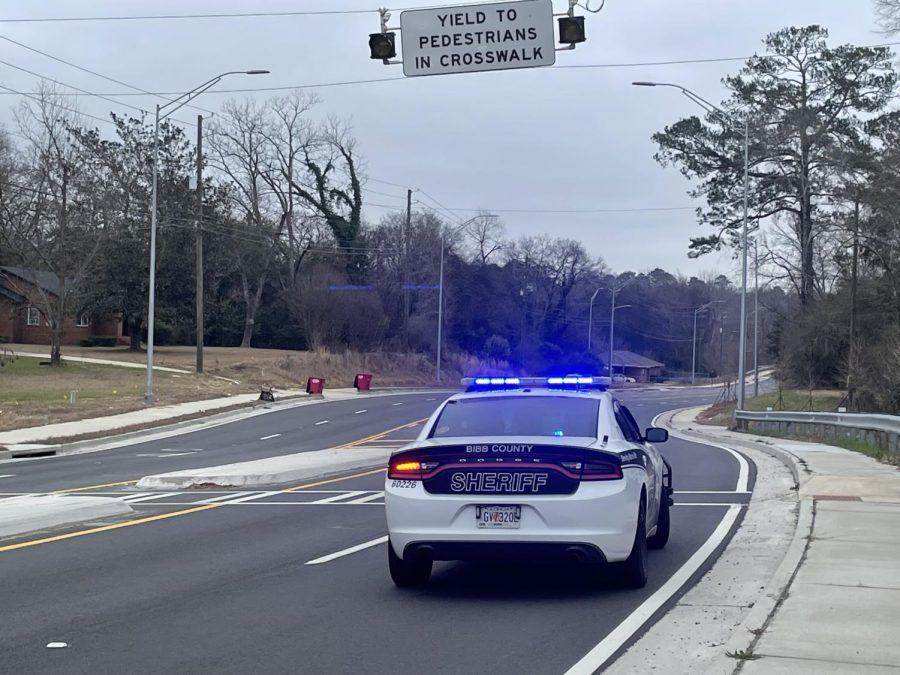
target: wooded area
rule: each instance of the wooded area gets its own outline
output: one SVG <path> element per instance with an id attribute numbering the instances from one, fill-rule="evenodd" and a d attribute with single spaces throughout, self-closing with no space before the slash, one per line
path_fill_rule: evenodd
<path id="1" fill-rule="evenodd" d="M 369 186 L 364 158 L 347 121 L 320 116 L 317 95 L 302 91 L 264 101 L 230 101 L 205 125 L 202 217 L 188 179 L 196 170 L 195 145 L 180 125 L 164 121 L 160 134 L 159 213 L 156 340 L 161 344 L 194 343 L 194 229 L 203 228 L 207 345 L 436 352 L 440 264 L 444 252 L 444 351 L 461 351 L 536 373 L 559 369 L 602 369 L 608 352 L 611 291 L 617 288 L 616 347 L 663 361 L 671 372 L 690 373 L 695 315 L 698 373 L 734 375 L 740 298 L 731 276 L 679 279 L 662 270 L 617 274 L 577 241 L 550 236 L 506 237 L 502 221 L 486 212 L 468 221 L 440 207 L 389 210 L 372 222 L 363 217 L 367 196 L 385 188 Z M 725 83 L 732 94 L 721 106 L 737 120 L 750 119 L 752 239 L 750 278 L 759 259 L 761 363 L 774 362 L 793 385 L 848 388 L 852 405 L 889 412 L 900 408 L 900 114 L 890 109 L 898 75 L 888 48 L 829 47 L 823 27 L 788 28 L 766 37 L 764 50 Z M 61 297 L 48 299 L 40 309 L 58 338 L 63 317 L 82 311 L 122 314 L 135 350 L 146 330 L 153 121 L 111 114 L 112 129 L 96 128 L 48 83 L 16 108 L 16 126 L 0 133 L 0 262 L 53 272 L 63 280 Z M 712 113 L 679 121 L 655 135 L 660 163 L 677 165 L 706 205 L 697 215 L 714 233 L 691 241 L 690 256 L 739 245 L 743 131 Z M 588 322 L 595 293 L 591 338 Z M 549 215 L 545 232 L 555 230 Z"/>

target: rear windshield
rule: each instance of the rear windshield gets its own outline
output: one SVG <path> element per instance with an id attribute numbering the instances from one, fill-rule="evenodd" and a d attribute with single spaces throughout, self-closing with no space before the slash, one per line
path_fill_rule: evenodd
<path id="1" fill-rule="evenodd" d="M 429 437 L 436 438 L 447 437 L 500 436 L 596 437 L 600 401 L 595 398 L 580 398 L 561 396 L 497 396 L 499 397 L 463 399 L 449 402 L 441 413 Z"/>

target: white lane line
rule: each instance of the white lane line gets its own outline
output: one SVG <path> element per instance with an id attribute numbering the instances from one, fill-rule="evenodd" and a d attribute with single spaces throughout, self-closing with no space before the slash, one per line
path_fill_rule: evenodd
<path id="1" fill-rule="evenodd" d="M 438 399 L 435 398 L 426 398 L 426 401 L 434 401 Z"/>
<path id="2" fill-rule="evenodd" d="M 403 405 L 403 402 L 399 402 L 391 404 L 392 407 L 400 406 Z"/>
<path id="3" fill-rule="evenodd" d="M 279 433 L 274 433 L 276 434 L 271 434 L 266 436 L 260 437 L 261 442 L 262 441 L 267 440 L 281 436 L 281 434 Z"/>
<path id="4" fill-rule="evenodd" d="M 350 499 L 365 494 L 370 491 L 350 491 L 344 493 L 314 501 L 308 503 L 317 504 L 327 504 L 346 499 Z"/>
<path id="5" fill-rule="evenodd" d="M 354 412 L 354 414 L 364 414 L 368 412 L 366 409 L 362 409 L 364 410 L 359 410 Z"/>
<path id="6" fill-rule="evenodd" d="M 225 505 L 236 504 L 264 498 L 273 495 L 280 494 L 284 491 L 267 491 L 253 494 L 243 497 L 222 502 Z"/>
<path id="7" fill-rule="evenodd" d="M 329 423 L 329 420 L 322 420 L 314 423 L 315 426 L 323 425 Z"/>
<path id="8" fill-rule="evenodd" d="M 349 548 L 309 561 L 304 564 L 309 565 L 316 565 L 332 561 L 338 558 L 346 556 L 368 548 L 388 542 L 388 536 L 384 536 Z"/>
<path id="9" fill-rule="evenodd" d="M 725 451 L 732 455 L 738 463 L 739 467 L 739 472 L 735 488 L 735 492 L 746 493 L 749 485 L 749 466 L 747 460 L 738 452 L 726 446 L 686 436 L 669 428 L 669 434 L 675 437 L 686 441 L 720 449 Z M 656 426 L 659 418 L 666 413 L 659 413 L 651 422 L 651 426 Z"/>
<path id="10" fill-rule="evenodd" d="M 234 498 L 238 498 L 246 495 L 253 494 L 252 492 L 245 491 L 243 492 L 235 492 L 217 496 L 195 502 L 193 503 L 200 504 L 215 503 L 215 502 L 227 500 Z"/>
<path id="11" fill-rule="evenodd" d="M 566 675 L 589 675 L 600 669 L 619 648 L 626 642 L 684 585 L 728 535 L 741 510 L 740 506 L 732 505 L 709 538 L 663 585 L 640 605 L 636 609 L 579 661 L 568 670 Z"/>
<path id="12" fill-rule="evenodd" d="M 6 474 L 4 475 L 0 475 L 0 479 L 7 478 L 15 477 L 15 475 L 13 474 Z"/>
<path id="13" fill-rule="evenodd" d="M 131 504 L 165 498 L 178 494 L 171 492 L 167 493 L 152 494 L 148 496 L 144 496 L 136 498 L 128 498 L 124 500 Z"/>
<path id="14" fill-rule="evenodd" d="M 344 503 L 351 504 L 362 504 L 370 502 L 384 497 L 384 492 L 380 491 L 368 496 L 352 500 Z"/>

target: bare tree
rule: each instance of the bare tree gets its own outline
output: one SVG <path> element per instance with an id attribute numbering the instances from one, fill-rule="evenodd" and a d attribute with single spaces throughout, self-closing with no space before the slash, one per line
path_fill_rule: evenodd
<path id="1" fill-rule="evenodd" d="M 900 0 L 875 0 L 875 10 L 878 21 L 886 33 L 893 35 L 900 32 Z"/>
<path id="2" fill-rule="evenodd" d="M 488 264 L 493 256 L 501 251 L 504 246 L 505 227 L 498 217 L 486 211 L 482 211 L 465 227 L 465 233 L 472 243 L 475 259 L 483 265 Z"/>
<path id="3" fill-rule="evenodd" d="M 267 134 L 271 133 L 266 107 L 248 100 L 243 102 L 230 101 L 225 104 L 222 114 L 215 118 L 209 132 L 210 163 L 227 178 L 236 215 L 237 231 L 230 237 L 236 269 L 241 281 L 241 291 L 245 309 L 244 329 L 240 347 L 248 349 L 251 345 L 256 317 L 281 235 L 289 218 L 269 188 L 269 182 L 275 171 L 270 144 Z"/>
<path id="4" fill-rule="evenodd" d="M 10 158 L 17 154 L 17 159 L 6 162 L 6 179 L 0 187 L 0 232 L 12 256 L 26 270 L 21 273 L 27 284 L 22 284 L 10 276 L 10 284 L 39 310 L 49 330 L 51 346 L 51 365 L 60 366 L 60 350 L 66 322 L 76 308 L 77 296 L 92 262 L 106 238 L 108 213 L 102 190 L 96 190 L 90 169 L 72 139 L 72 129 L 78 126 L 78 115 L 51 86 L 41 83 L 38 93 L 24 101 L 15 113 L 18 132 L 25 142 L 16 152 L 6 143 Z"/>

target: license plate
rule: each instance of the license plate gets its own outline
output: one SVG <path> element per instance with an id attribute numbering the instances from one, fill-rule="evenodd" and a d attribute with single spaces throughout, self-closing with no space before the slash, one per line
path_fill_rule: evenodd
<path id="1" fill-rule="evenodd" d="M 486 505 L 484 506 L 476 506 L 476 519 L 477 527 L 483 529 L 519 529 L 521 518 L 521 506 L 517 505 L 498 505 L 490 506 Z"/>

